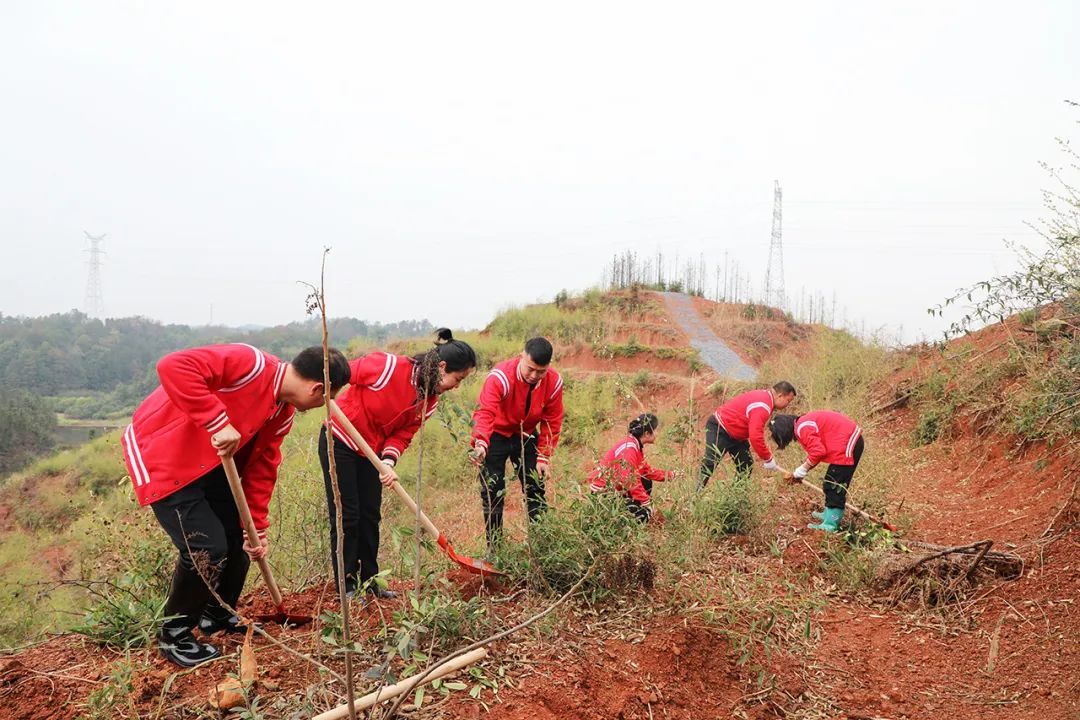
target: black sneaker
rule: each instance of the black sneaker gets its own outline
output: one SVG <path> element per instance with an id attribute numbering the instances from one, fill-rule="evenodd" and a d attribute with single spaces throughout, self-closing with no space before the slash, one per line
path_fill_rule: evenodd
<path id="1" fill-rule="evenodd" d="M 240 633 L 245 633 L 247 629 L 246 625 L 242 623 L 238 617 L 234 615 L 222 620 L 209 615 L 203 615 L 198 624 L 198 628 L 203 635 L 210 635 L 219 632 L 223 632 L 231 634 Z"/>
<path id="2" fill-rule="evenodd" d="M 214 659 L 221 655 L 220 650 L 215 646 L 197 641 L 191 630 L 187 628 L 163 628 L 158 637 L 158 646 L 161 653 L 166 659 L 175 664 L 185 668 L 190 668 Z"/>
<path id="3" fill-rule="evenodd" d="M 383 600 L 392 600 L 398 598 L 398 593 L 394 591 L 380 587 L 377 585 L 372 585 L 367 591 L 369 595 L 376 599 Z"/>

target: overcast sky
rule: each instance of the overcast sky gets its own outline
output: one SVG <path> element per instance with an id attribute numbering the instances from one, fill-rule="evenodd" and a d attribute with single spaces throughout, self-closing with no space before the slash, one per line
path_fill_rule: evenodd
<path id="1" fill-rule="evenodd" d="M 629 250 L 721 261 L 725 250 L 761 283 L 767 259 L 774 178 L 784 188 L 784 242 L 788 292 L 834 292 L 850 318 L 912 338 L 939 328 L 924 312 L 948 292 L 1013 266 L 1003 240 L 1033 242 L 1046 178 L 1037 161 L 1056 161 L 1055 136 L 1077 136 L 1078 112 L 1063 100 L 1080 100 L 1080 5 L 1075 2 L 903 2 L 886 11 L 882 3 L 480 2 L 450 3 L 63 3 L 0 2 L 0 312 L 36 315 L 83 307 L 87 272 L 84 231 L 105 234 L 104 302 L 107 316 L 139 314 L 177 323 L 221 323 L 272 324 L 304 317 L 304 293 L 295 281 L 316 279 L 322 246 L 333 246 L 327 275 L 330 312 L 374 320 L 426 319 L 455 327 L 481 327 L 503 306 L 550 299 L 560 288 L 581 289 L 598 282 L 611 253 Z"/>

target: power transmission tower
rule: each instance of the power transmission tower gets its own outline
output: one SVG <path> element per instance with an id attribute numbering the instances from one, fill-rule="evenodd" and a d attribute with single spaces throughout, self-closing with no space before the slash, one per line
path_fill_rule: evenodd
<path id="1" fill-rule="evenodd" d="M 782 239 L 782 191 L 778 181 L 775 181 L 774 204 L 772 224 L 772 232 L 765 283 L 765 301 L 767 305 L 782 309 L 785 305 L 785 296 Z"/>
<path id="2" fill-rule="evenodd" d="M 103 261 L 104 252 L 100 247 L 101 242 L 106 238 L 105 234 L 95 237 L 84 231 L 85 236 L 90 242 L 90 248 L 86 250 L 90 256 L 88 263 L 89 268 L 85 296 L 85 311 L 89 317 L 102 318 L 104 314 L 103 293 L 101 277 L 101 268 Z"/>

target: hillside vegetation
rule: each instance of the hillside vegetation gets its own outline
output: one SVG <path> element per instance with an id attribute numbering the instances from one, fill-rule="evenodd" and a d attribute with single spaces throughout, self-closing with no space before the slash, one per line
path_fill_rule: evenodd
<path id="1" fill-rule="evenodd" d="M 431 658 L 513 625 L 575 586 L 578 595 L 528 632 L 495 645 L 493 656 L 454 683 L 429 690 L 420 717 L 474 717 L 477 700 L 508 718 L 666 717 L 829 717 L 838 714 L 923 717 L 919 688 L 934 688 L 933 714 L 974 719 L 947 693 L 996 631 L 999 643 L 1017 643 L 1022 636 L 980 600 L 989 592 L 1040 593 L 1034 581 L 1010 585 L 984 568 L 959 580 L 939 559 L 911 575 L 893 573 L 909 564 L 912 550 L 876 526 L 853 520 L 846 534 L 830 538 L 804 529 L 816 497 L 756 471 L 751 482 L 737 482 L 725 463 L 705 493 L 694 492 L 704 419 L 721 400 L 754 385 L 723 380 L 701 365 L 657 295 L 635 289 L 578 296 L 501 313 L 483 333 L 461 334 L 478 352 L 481 370 L 443 400 L 398 467 L 406 487 L 415 494 L 461 553 L 484 553 L 476 473 L 465 454 L 471 412 L 488 367 L 518 352 L 525 337 L 544 333 L 556 343 L 555 365 L 565 377 L 566 425 L 548 492 L 553 510 L 531 528 L 525 521 L 519 489 L 510 488 L 506 512 L 510 542 L 495 560 L 510 576 L 502 586 L 487 587 L 461 575 L 428 540 L 417 554 L 414 517 L 389 493 L 384 501 L 382 579 L 409 597 L 356 611 L 353 638 L 365 689 L 411 672 Z M 204 717 L 206 689 L 228 669 L 173 673 L 151 648 L 175 553 L 146 510 L 135 507 L 114 435 L 36 464 L 0 487 L 0 574 L 16 581 L 0 596 L 3 642 L 16 644 L 62 628 L 82 633 L 43 645 L 40 656 L 71 665 L 88 644 L 110 660 L 91 687 L 75 683 L 71 717 Z M 701 300 L 700 314 L 741 352 L 759 362 L 760 383 L 787 378 L 800 390 L 795 412 L 825 407 L 844 411 L 863 425 L 869 444 L 851 493 L 854 502 L 899 524 L 904 534 L 953 544 L 979 538 L 1002 521 L 1000 504 L 965 526 L 955 520 L 967 512 L 946 479 L 957 460 L 942 454 L 982 411 L 974 404 L 1001 391 L 1021 404 L 1040 395 L 1040 371 L 1061 362 L 1076 334 L 1038 336 L 1038 355 L 1000 371 L 934 378 L 985 353 L 1007 363 L 1013 352 L 992 329 L 939 350 L 893 351 L 837 331 Z M 318 616 L 315 627 L 269 631 L 314 664 L 260 641 L 259 662 L 267 682 L 248 706 L 250 717 L 306 716 L 339 703 L 343 686 L 315 664 L 341 672 L 340 617 L 329 578 L 325 500 L 315 447 L 321 413 L 302 416 L 288 438 L 271 510 L 271 560 L 291 608 Z M 628 519 L 619 502 L 588 494 L 584 475 L 641 409 L 656 410 L 663 424 L 649 463 L 678 471 L 680 479 L 656 487 L 655 502 L 666 522 L 642 527 Z M 1062 461 L 1045 460 L 1038 480 L 1046 489 L 1002 530 L 1016 545 L 1039 533 L 1067 494 Z M 974 691 L 997 701 L 1000 687 L 1020 687 L 1045 710 L 1059 706 L 1068 690 L 1054 675 L 1074 657 L 1062 649 L 1059 662 L 1027 675 L 1023 687 L 1010 674 L 981 676 Z M 1075 445 L 1066 427 L 1021 441 L 1016 451 L 1034 466 L 1048 449 Z M 983 441 L 1009 446 L 1022 424 L 984 427 Z M 1067 607 L 1047 609 L 1047 631 L 1068 638 Z M 266 595 L 253 571 L 248 611 L 268 609 Z M 926 436 L 924 416 L 942 407 L 935 437 Z M 1066 545 L 1045 543 L 1024 549 L 1052 557 Z M 427 340 L 392 342 L 401 353 L 423 350 Z M 788 468 L 802 459 L 794 446 L 779 455 Z M 1076 517 L 1061 513 L 1055 521 L 1068 532 Z M 363 352 L 372 344 L 356 340 L 349 352 Z M 821 666 L 846 668 L 844 674 L 817 672 Z M 15 674 L 24 689 L 39 681 Z"/>

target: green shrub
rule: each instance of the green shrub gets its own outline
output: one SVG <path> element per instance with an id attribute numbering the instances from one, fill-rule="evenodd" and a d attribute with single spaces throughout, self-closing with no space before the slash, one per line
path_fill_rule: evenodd
<path id="1" fill-rule="evenodd" d="M 952 419 L 954 408 L 948 405 L 940 406 L 935 405 L 927 408 L 921 413 L 913 435 L 913 444 L 917 447 L 931 444 L 940 438 Z"/>
<path id="2" fill-rule="evenodd" d="M 754 500 L 756 486 L 749 476 L 736 474 L 729 480 L 714 475 L 706 491 L 700 494 L 690 506 L 691 522 L 715 538 L 729 535 L 750 533 L 756 526 L 761 516 L 761 506 Z"/>
<path id="3" fill-rule="evenodd" d="M 624 555 L 646 557 L 643 525 L 627 511 L 625 500 L 618 493 L 586 494 L 574 499 L 567 507 L 551 509 L 529 527 L 529 537 L 526 543 L 504 542 L 498 547 L 495 562 L 513 578 L 528 582 L 534 589 L 559 594 L 569 589 L 596 563 L 600 563 L 580 589 L 591 601 L 599 601 L 613 594 L 630 592 L 640 589 L 640 580 L 647 579 L 648 569 L 637 572 L 629 578 L 625 572 L 625 564 L 616 559 Z"/>
<path id="4" fill-rule="evenodd" d="M 123 562 L 125 569 L 112 579 L 88 583 L 92 601 L 81 622 L 72 629 L 105 646 L 122 650 L 149 645 L 165 618 L 164 606 L 175 553 L 170 546 L 156 539 L 129 540 Z"/>

